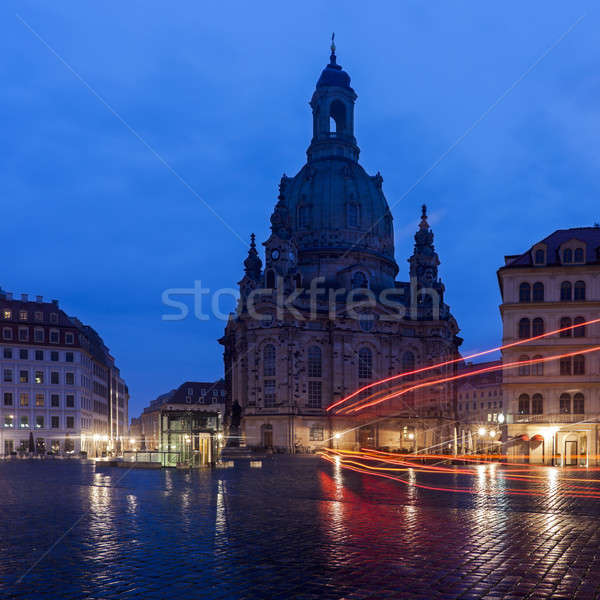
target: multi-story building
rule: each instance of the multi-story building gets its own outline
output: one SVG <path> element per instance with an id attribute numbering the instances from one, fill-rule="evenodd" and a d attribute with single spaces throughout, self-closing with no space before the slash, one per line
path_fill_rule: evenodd
<path id="1" fill-rule="evenodd" d="M 517 368 L 506 368 L 504 375 L 504 393 L 507 409 L 505 440 L 508 453 L 538 463 L 568 465 L 586 465 L 597 464 L 600 409 L 600 353 L 593 350 L 600 345 L 600 323 L 586 325 L 541 338 L 536 337 L 548 332 L 566 328 L 600 318 L 600 226 L 557 230 L 522 254 L 505 257 L 505 264 L 498 272 L 502 303 L 500 307 L 503 324 L 503 345 L 527 339 L 524 344 L 505 349 L 503 353 L 503 364 L 522 362 Z"/>
<path id="2" fill-rule="evenodd" d="M 350 85 L 350 76 L 338 65 L 334 47 L 329 62 L 320 75 L 311 101 L 313 132 L 306 163 L 294 177 L 283 176 L 279 185 L 279 196 L 271 218 L 271 235 L 265 242 L 265 267 L 259 255 L 253 237 L 240 286 L 240 309 L 229 319 L 223 339 L 226 381 L 233 414 L 241 414 L 240 432 L 248 446 L 269 447 L 286 451 L 335 444 L 346 447 L 370 446 L 395 448 L 436 447 L 452 435 L 455 414 L 453 384 L 422 389 L 351 418 L 326 412 L 328 407 L 365 385 L 390 375 L 458 357 L 458 326 L 444 299 L 445 288 L 438 274 L 439 261 L 424 206 L 409 264 L 410 281 L 398 281 L 392 215 L 383 191 L 383 176 L 367 174 L 358 161 L 359 151 L 354 134 L 354 111 L 357 95 Z M 453 367 L 439 369 L 440 375 L 453 372 Z"/>
<path id="3" fill-rule="evenodd" d="M 457 445 L 466 453 L 490 449 L 500 451 L 500 428 L 505 420 L 503 392 L 503 377 L 502 370 L 497 368 L 503 363 L 499 360 L 479 363 L 467 363 L 459 367 L 457 374 L 470 376 L 458 380 L 456 388 L 457 400 L 458 434 Z"/>
<path id="4" fill-rule="evenodd" d="M 113 358 L 99 336 L 91 327 L 84 325 L 76 318 L 68 316 L 59 306 L 58 301 L 45 302 L 41 296 L 31 299 L 24 293 L 18 300 L 9 293 L 0 291 L 0 418 L 2 423 L 0 450 L 5 456 L 15 452 L 29 451 L 32 444 L 37 452 L 47 452 L 71 454 L 83 451 L 92 456 L 121 452 L 124 436 L 128 436 L 128 391 Z"/>

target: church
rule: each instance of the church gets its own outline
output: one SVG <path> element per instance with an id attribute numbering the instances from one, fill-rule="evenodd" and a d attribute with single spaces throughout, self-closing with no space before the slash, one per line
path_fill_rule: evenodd
<path id="1" fill-rule="evenodd" d="M 369 175 L 358 162 L 359 152 L 354 130 L 354 110 L 357 97 L 348 74 L 339 66 L 332 42 L 330 61 L 320 75 L 311 99 L 313 130 L 306 163 L 294 177 L 281 177 L 278 199 L 271 216 L 271 235 L 264 243 L 264 263 L 253 236 L 240 283 L 240 298 L 237 312 L 231 315 L 220 343 L 224 346 L 225 377 L 230 415 L 230 435 L 241 438 L 243 446 L 287 452 L 313 451 L 323 446 L 352 449 L 370 447 L 410 452 L 445 445 L 452 433 L 456 417 L 456 396 L 453 382 L 427 387 L 350 416 L 326 409 L 367 384 L 402 372 L 459 358 L 459 328 L 444 299 L 445 288 L 438 274 L 439 261 L 424 205 L 409 266 L 409 281 L 399 281 L 394 242 L 393 218 L 383 191 L 383 179 L 380 173 Z M 435 374 L 450 376 L 455 372 L 455 365 L 435 370 Z"/>

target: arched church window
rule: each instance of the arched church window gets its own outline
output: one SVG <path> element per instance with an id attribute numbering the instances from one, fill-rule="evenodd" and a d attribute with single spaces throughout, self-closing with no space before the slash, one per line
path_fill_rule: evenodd
<path id="1" fill-rule="evenodd" d="M 322 377 L 322 352 L 320 346 L 311 346 L 308 350 L 308 377 L 318 378 Z"/>
<path id="2" fill-rule="evenodd" d="M 275 274 L 273 270 L 269 270 L 266 272 L 265 285 L 267 289 L 274 289 L 275 287 Z"/>
<path id="3" fill-rule="evenodd" d="M 263 350 L 263 377 L 274 377 L 276 374 L 276 350 L 274 344 L 267 344 Z"/>
<path id="4" fill-rule="evenodd" d="M 347 226 L 353 228 L 359 227 L 360 221 L 360 208 L 358 204 L 352 202 L 347 204 Z"/>
<path id="5" fill-rule="evenodd" d="M 334 134 L 341 134 L 346 128 L 346 108 L 343 102 L 339 100 L 334 100 L 330 106 L 330 133 Z"/>
<path id="6" fill-rule="evenodd" d="M 364 347 L 359 350 L 358 357 L 358 375 L 359 379 L 366 379 L 371 380 L 373 373 L 373 357 L 371 349 Z"/>
<path id="7" fill-rule="evenodd" d="M 358 271 L 353 274 L 351 282 L 353 289 L 365 289 L 369 287 L 368 280 L 364 272 Z"/>

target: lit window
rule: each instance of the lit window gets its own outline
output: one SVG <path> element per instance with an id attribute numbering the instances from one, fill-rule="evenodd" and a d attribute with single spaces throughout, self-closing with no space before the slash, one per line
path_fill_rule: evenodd
<path id="1" fill-rule="evenodd" d="M 28 393 L 20 393 L 20 406 L 23 407 L 28 407 L 29 405 L 29 397 Z"/>
<path id="2" fill-rule="evenodd" d="M 4 310 L 3 311 L 3 318 L 8 320 L 12 318 L 12 313 L 10 310 L 6 309 Z"/>
<path id="3" fill-rule="evenodd" d="M 312 441 L 323 441 L 324 437 L 324 431 L 322 426 L 316 425 L 314 425 L 310 428 L 309 433 L 309 440 Z"/>
<path id="4" fill-rule="evenodd" d="M 7 428 L 13 428 L 14 426 L 14 416 L 12 415 L 5 415 L 4 420 L 4 427 Z"/>
<path id="5" fill-rule="evenodd" d="M 35 383 L 38 384 L 43 384 L 44 382 L 44 372 L 42 371 L 35 371 Z"/>
<path id="6" fill-rule="evenodd" d="M 44 394 L 42 393 L 36 393 L 35 398 L 35 406 L 38 407 L 42 407 L 45 405 L 45 401 Z"/>
<path id="7" fill-rule="evenodd" d="M 28 319 L 28 315 L 27 311 L 20 311 L 19 314 L 19 319 L 22 320 L 26 320 Z"/>
<path id="8" fill-rule="evenodd" d="M 40 429 L 43 428 L 44 428 L 44 416 L 41 415 L 37 415 L 36 418 L 36 428 Z"/>
<path id="9" fill-rule="evenodd" d="M 29 420 L 27 415 L 22 415 L 20 418 L 20 427 L 23 428 L 28 428 L 29 426 Z"/>
<path id="10" fill-rule="evenodd" d="M 29 372 L 26 370 L 21 370 L 19 374 L 19 379 L 20 383 L 28 383 L 29 381 Z"/>

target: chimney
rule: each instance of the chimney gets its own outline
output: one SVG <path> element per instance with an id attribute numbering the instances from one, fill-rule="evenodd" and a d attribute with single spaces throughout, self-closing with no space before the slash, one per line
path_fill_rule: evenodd
<path id="1" fill-rule="evenodd" d="M 52 304 L 54 304 L 57 308 L 59 304 L 59 301 L 56 299 L 54 299 L 52 300 Z"/>
<path id="2" fill-rule="evenodd" d="M 22 295 L 21 293 L 21 301 L 26 302 L 28 301 L 28 294 L 23 293 Z"/>
<path id="3" fill-rule="evenodd" d="M 43 302 L 43 296 L 39 295 L 37 296 L 36 297 L 36 302 L 41 303 Z"/>

